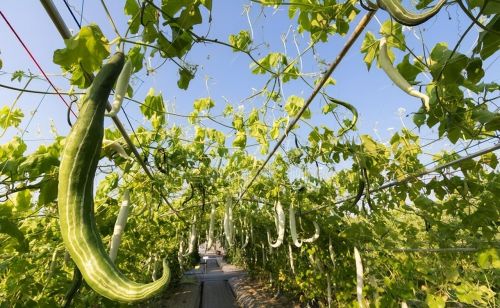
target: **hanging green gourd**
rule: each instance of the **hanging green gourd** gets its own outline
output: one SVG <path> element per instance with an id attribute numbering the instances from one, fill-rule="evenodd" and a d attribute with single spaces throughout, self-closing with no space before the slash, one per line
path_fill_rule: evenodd
<path id="1" fill-rule="evenodd" d="M 318 239 L 320 234 L 320 228 L 318 224 L 314 220 L 313 224 L 315 229 L 315 232 L 313 236 L 309 238 L 300 240 L 298 238 L 296 226 L 296 220 L 294 207 L 292 202 L 290 206 L 289 211 L 289 221 L 290 231 L 294 245 L 297 247 L 301 247 L 303 242 L 311 243 Z"/>
<path id="2" fill-rule="evenodd" d="M 285 214 L 282 206 L 280 201 L 277 201 L 275 207 L 275 222 L 277 229 L 278 237 L 275 242 L 271 242 L 270 237 L 269 235 L 268 238 L 269 244 L 272 248 L 276 248 L 279 247 L 282 243 L 284 238 L 285 228 Z"/>
<path id="3" fill-rule="evenodd" d="M 116 86 L 114 98 L 112 105 L 112 109 L 108 113 L 104 114 L 109 117 L 115 117 L 122 105 L 124 97 L 125 97 L 129 82 L 132 72 L 132 65 L 131 61 L 126 61 L 121 71 L 117 81 Z"/>
<path id="4" fill-rule="evenodd" d="M 233 213 L 232 198 L 229 194 L 226 199 L 225 207 L 224 222 L 224 232 L 226 240 L 230 248 L 231 247 L 232 247 L 234 243 L 234 230 Z"/>
<path id="5" fill-rule="evenodd" d="M 215 203 L 212 203 L 211 208 L 210 218 L 208 234 L 208 240 L 206 250 L 207 250 L 211 249 L 213 245 L 214 233 L 215 218 L 216 210 Z"/>
<path id="6" fill-rule="evenodd" d="M 429 97 L 425 94 L 420 92 L 413 88 L 409 83 L 399 72 L 396 68 L 394 68 L 388 55 L 387 42 L 385 37 L 381 37 L 379 44 L 380 50 L 378 59 L 381 67 L 387 75 L 394 83 L 398 87 L 408 94 L 415 97 L 421 98 L 423 102 L 425 108 L 428 112 L 430 110 L 429 101 Z"/>
<path id="7" fill-rule="evenodd" d="M 197 247 L 197 237 L 198 239 L 197 232 L 196 224 L 197 220 L 197 216 L 195 213 L 193 216 L 193 221 L 191 227 L 191 231 L 189 236 L 188 249 L 188 254 L 192 254 L 195 250 Z"/>
<path id="8" fill-rule="evenodd" d="M 419 25 L 423 23 L 437 14 L 442 7 L 446 2 L 446 0 L 440 0 L 437 4 L 427 11 L 423 13 L 413 13 L 406 9 L 399 0 L 377 0 L 377 5 L 382 9 L 388 12 L 389 15 L 393 18 L 399 23 L 408 26 L 415 26 Z"/>
<path id="9" fill-rule="evenodd" d="M 160 292 L 169 281 L 170 273 L 166 260 L 163 261 L 163 276 L 157 281 L 147 284 L 137 283 L 126 278 L 116 267 L 108 255 L 100 237 L 94 217 L 93 184 L 102 145 L 104 126 L 104 117 L 108 96 L 123 66 L 124 58 L 123 53 L 116 53 L 102 68 L 93 81 L 82 101 L 82 107 L 77 120 L 66 140 L 66 144 L 63 152 L 59 170 L 58 205 L 60 228 L 64 244 L 88 285 L 98 293 L 110 299 L 123 302 L 137 302 L 150 297 Z"/>
<path id="10" fill-rule="evenodd" d="M 242 243 L 241 249 L 245 249 L 249 243 L 250 233 L 249 235 L 250 231 L 248 230 L 248 226 L 249 227 L 246 219 L 245 218 L 242 230 Z M 243 233 L 244 235 L 244 240 L 243 237 Z M 251 229 L 251 224 L 250 227 Z"/>

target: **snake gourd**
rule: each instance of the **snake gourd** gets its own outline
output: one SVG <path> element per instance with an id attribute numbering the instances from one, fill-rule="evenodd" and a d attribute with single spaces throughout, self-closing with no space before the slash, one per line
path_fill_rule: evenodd
<path id="1" fill-rule="evenodd" d="M 423 13 L 412 13 L 406 9 L 404 7 L 398 0 L 378 0 L 377 2 L 379 7 L 386 11 L 398 22 L 404 25 L 409 26 L 414 26 L 419 25 L 423 23 L 438 13 L 441 8 L 446 2 L 446 0 L 440 0 L 434 7 Z"/>
<path id="2" fill-rule="evenodd" d="M 163 275 L 159 280 L 147 284 L 137 283 L 125 277 L 113 263 L 107 253 L 99 234 L 94 215 L 93 184 L 102 144 L 104 125 L 104 117 L 107 99 L 124 63 L 124 54 L 116 53 L 102 68 L 94 80 L 83 99 L 82 109 L 76 122 L 66 140 L 59 171 L 58 205 L 60 228 L 64 243 L 76 265 L 81 272 L 83 277 L 90 287 L 103 296 L 121 302 L 135 302 L 143 300 L 160 292 L 166 285 L 170 278 L 170 271 L 164 258 L 163 263 Z"/>
<path id="3" fill-rule="evenodd" d="M 114 98 L 112 105 L 112 109 L 107 113 L 105 115 L 109 117 L 115 117 L 122 105 L 124 97 L 125 97 L 127 89 L 132 72 L 132 66 L 131 61 L 127 61 L 123 67 L 117 80 Z"/>
<path id="4" fill-rule="evenodd" d="M 276 205 L 275 218 L 277 221 L 277 225 L 276 223 L 277 229 L 278 237 L 274 243 L 269 240 L 269 243 L 271 247 L 275 248 L 279 247 L 282 243 L 284 238 L 285 228 L 285 215 L 281 202 L 277 201 Z"/>
<path id="5" fill-rule="evenodd" d="M 225 206 L 224 221 L 223 219 L 224 232 L 226 240 L 230 248 L 234 245 L 234 230 L 233 213 L 233 209 L 232 198 L 229 194 L 226 198 Z"/>
<path id="6" fill-rule="evenodd" d="M 320 234 L 320 228 L 317 222 L 313 221 L 314 229 L 315 227 L 315 232 L 312 237 L 300 240 L 299 241 L 296 226 L 295 210 L 293 204 L 291 204 L 289 210 L 289 223 L 290 231 L 292 239 L 293 242 L 296 247 L 301 247 L 303 242 L 311 243 L 318 239 Z"/>
<path id="7" fill-rule="evenodd" d="M 377 0 L 377 6 L 384 10 L 388 12 L 391 17 L 399 23 L 408 26 L 415 26 L 419 25 L 423 23 L 437 14 L 442 7 L 446 2 L 446 0 L 441 0 L 434 6 L 430 9 L 422 13 L 413 13 L 408 10 L 401 4 L 400 0 Z M 374 4 L 369 2 L 370 3 L 369 8 L 372 9 L 374 8 Z"/>
<path id="8" fill-rule="evenodd" d="M 393 67 L 388 55 L 387 44 L 386 38 L 382 37 L 379 43 L 380 51 L 378 60 L 381 67 L 390 79 L 402 90 L 408 94 L 415 97 L 422 98 L 424 106 L 427 111 L 431 110 L 430 109 L 429 102 L 429 97 L 425 94 L 418 91 L 411 86 L 405 78 L 401 75 L 397 69 Z"/>

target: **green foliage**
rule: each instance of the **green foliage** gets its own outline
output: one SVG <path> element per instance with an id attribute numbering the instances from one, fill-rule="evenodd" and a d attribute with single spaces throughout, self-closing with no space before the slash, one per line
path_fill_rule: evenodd
<path id="1" fill-rule="evenodd" d="M 498 84 L 492 80 L 488 66 L 497 54 L 499 37 L 494 31 L 478 30 L 476 44 L 471 54 L 462 53 L 443 38 L 434 46 L 406 50 L 414 38 L 397 23 L 387 20 L 382 23 L 378 34 L 367 31 L 361 44 L 361 55 L 369 71 L 379 52 L 379 38 L 384 35 L 391 50 L 390 55 L 402 76 L 430 97 L 431 110 L 413 110 L 413 122 L 419 129 L 401 128 L 382 142 L 379 137 L 343 130 L 351 121 L 341 119 L 345 110 L 332 100 L 314 101 L 301 118 L 301 122 L 288 133 L 286 151 L 279 150 L 235 208 L 236 244 L 227 250 L 230 260 L 243 266 L 253 275 L 305 305 L 326 307 L 328 278 L 332 288 L 332 307 L 356 307 L 356 277 L 353 248 L 359 248 L 365 266 L 363 296 L 365 304 L 375 307 L 397 307 L 404 301 L 411 307 L 498 306 L 498 271 L 500 267 L 498 241 L 500 178 L 498 174 L 498 152 L 487 153 L 422 177 L 407 178 L 423 171 L 431 160 L 444 164 L 458 158 L 458 153 L 442 151 L 431 156 L 426 145 L 429 131 L 435 132 L 435 137 L 458 144 L 482 142 L 500 131 L 500 117 L 497 106 Z M 286 53 L 265 50 L 251 39 L 249 31 L 236 29 L 223 43 L 233 46 L 232 50 L 256 54 L 249 71 L 269 80 L 239 107 L 229 102 L 224 106 L 210 96 L 195 99 L 187 119 L 192 126 L 186 127 L 166 122 L 167 99 L 151 88 L 140 106 L 141 114 L 149 121 L 145 126 L 135 125 L 133 140 L 155 177 L 151 181 L 137 162 L 120 157 L 110 148 L 103 149 L 95 192 L 96 222 L 105 244 L 110 240 L 124 188 L 131 192 L 132 209 L 116 262 L 125 275 L 136 281 L 150 281 L 157 257 L 167 256 L 174 276 L 178 278 L 199 255 L 178 258 L 179 244 L 185 239 L 194 213 L 200 217 L 198 228 L 201 242 L 208 226 L 207 204 L 217 204 L 217 221 L 221 220 L 225 197 L 230 194 L 236 197 L 263 162 L 263 157 L 304 105 L 306 95 L 294 92 L 297 81 L 312 87 L 321 79 L 302 68 L 302 57 L 306 58 L 311 49 L 320 74 L 334 55 L 321 59 L 322 43 L 349 32 L 359 11 L 355 1 L 294 0 L 289 3 L 265 0 L 260 4 L 286 10 L 295 29 L 311 44 L 301 56 L 293 59 Z M 30 150 L 21 137 L 15 137 L 0 146 L 0 306 L 39 306 L 52 307 L 60 305 L 71 281 L 73 265 L 65 256 L 56 212 L 57 178 L 64 137 L 57 137 L 53 143 Z M 117 40 L 124 47 L 136 73 L 154 74 L 155 67 L 144 67 L 146 57 L 176 62 L 179 89 L 187 89 L 199 66 L 187 63 L 191 47 L 209 43 L 193 35 L 213 8 L 210 0 L 156 1 L 161 10 L 150 3 L 126 0 L 123 13 L 129 18 L 127 36 Z M 66 42 L 66 48 L 54 52 L 54 62 L 71 75 L 71 83 L 83 88 L 89 85 L 88 75 L 99 69 L 112 48 L 98 26 L 90 24 Z M 321 234 L 318 240 L 296 248 L 286 237 L 283 246 L 272 250 L 267 246 L 266 229 L 275 227 L 271 208 L 278 199 L 286 209 L 293 204 L 297 209 L 297 228 L 301 235 L 313 233 L 312 222 L 320 224 Z M 469 9 L 485 7 L 484 13 L 490 19 L 479 19 L 487 28 L 499 31 L 498 1 L 468 0 Z M 76 307 L 102 306 L 119 307 L 84 287 L 75 300 Z M 0 111 L 0 128 L 18 127 L 27 111 L 4 106 Z M 127 153 L 131 153 L 117 130 L 107 129 L 104 136 L 121 144 Z M 12 73 L 12 81 L 20 81 L 28 75 L 20 70 Z M 292 244 L 295 271 L 290 268 L 288 244 Z M 402 180 L 402 185 L 380 190 L 380 185 Z M 423 9 L 431 3 L 424 0 L 416 2 L 416 9 Z M 328 117 L 324 125 L 314 122 L 321 117 Z M 221 124 L 222 129 L 210 127 L 211 122 Z M 246 235 L 250 237 L 248 245 L 242 248 Z M 330 238 L 334 254 L 328 253 Z M 326 85 L 336 85 L 331 77 Z M 359 200 L 352 199 L 361 192 Z"/>
<path id="2" fill-rule="evenodd" d="M 233 35 L 233 34 L 229 36 L 229 42 L 233 47 L 233 51 L 248 51 L 249 46 L 252 42 L 249 31 L 241 30 L 237 35 Z"/>
<path id="3" fill-rule="evenodd" d="M 10 127 L 18 127 L 21 122 L 24 115 L 21 109 L 17 108 L 10 108 L 7 106 L 5 106 L 0 109 L 0 128 L 6 129 Z"/>
<path id="4" fill-rule="evenodd" d="M 161 126 L 165 124 L 165 106 L 162 94 L 155 95 L 154 89 L 151 88 L 148 93 L 148 94 L 140 108 L 141 112 L 147 119 L 151 121 L 153 128 L 157 129 L 161 127 Z"/>
<path id="5" fill-rule="evenodd" d="M 65 40 L 66 48 L 55 50 L 53 58 L 53 62 L 61 66 L 62 70 L 71 74 L 71 84 L 76 85 L 81 88 L 87 88 L 91 82 L 89 75 L 100 69 L 103 60 L 110 55 L 110 50 L 108 41 L 97 24 L 91 24 L 90 25 L 82 27 L 78 33 L 69 39 Z"/>

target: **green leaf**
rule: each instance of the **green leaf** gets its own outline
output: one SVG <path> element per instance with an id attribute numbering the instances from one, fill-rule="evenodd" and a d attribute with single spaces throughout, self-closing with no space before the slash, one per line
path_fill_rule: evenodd
<path id="1" fill-rule="evenodd" d="M 232 50 L 235 52 L 240 51 L 248 51 L 248 48 L 252 42 L 249 31 L 243 30 L 241 30 L 238 35 L 231 34 L 229 37 L 229 43 L 233 46 Z"/>
<path id="2" fill-rule="evenodd" d="M 178 72 L 179 72 L 179 79 L 177 82 L 178 87 L 181 89 L 186 90 L 189 86 L 190 81 L 193 79 L 194 79 L 195 76 L 191 70 L 184 68 L 180 68 Z"/>
<path id="3" fill-rule="evenodd" d="M 426 303 L 429 307 L 430 308 L 444 308 L 446 304 L 446 301 L 447 297 L 445 296 L 441 296 L 437 295 L 427 294 L 426 299 Z"/>
<path id="4" fill-rule="evenodd" d="M 58 192 L 58 180 L 54 178 L 47 176 L 45 176 L 39 191 L 38 204 L 39 206 L 43 205 L 47 205 L 56 200 Z"/>
<path id="5" fill-rule="evenodd" d="M 128 22 L 131 35 L 132 34 L 136 34 L 139 30 L 141 18 L 140 17 L 140 8 L 136 0 L 126 0 L 124 8 L 124 13 L 127 15 L 131 16 L 131 18 Z"/>
<path id="6" fill-rule="evenodd" d="M 302 107 L 303 107 L 305 103 L 304 98 L 293 95 L 288 98 L 288 99 L 284 107 L 285 110 L 291 118 L 297 115 Z M 306 109 L 302 115 L 302 118 L 306 119 L 310 119 L 311 115 L 310 108 Z"/>
<path id="7" fill-rule="evenodd" d="M 477 261 L 479 265 L 482 269 L 500 269 L 500 262 L 499 253 L 498 249 L 492 248 L 482 251 L 477 254 Z"/>
<path id="8" fill-rule="evenodd" d="M 53 62 L 61 66 L 64 71 L 72 74 L 71 80 L 71 84 L 79 86 L 81 88 L 85 88 L 89 86 L 91 81 L 88 75 L 100 69 L 103 60 L 110 55 L 108 41 L 101 31 L 98 25 L 94 24 L 82 27 L 78 33 L 69 39 L 65 40 L 66 49 L 57 49 L 54 53 L 53 58 Z"/>
<path id="9" fill-rule="evenodd" d="M 233 146 L 238 147 L 242 149 L 245 148 L 247 139 L 246 134 L 244 131 L 237 131 L 236 134 L 235 138 L 233 141 Z"/>
<path id="10" fill-rule="evenodd" d="M 244 124 L 243 117 L 241 115 L 237 115 L 235 114 L 233 118 L 233 120 L 232 124 L 235 128 L 236 130 L 240 131 L 244 130 Z"/>
<path id="11" fill-rule="evenodd" d="M 410 83 L 415 81 L 417 75 L 423 71 L 419 67 L 414 65 L 410 63 L 409 58 L 410 54 L 406 54 L 403 59 L 402 62 L 397 65 L 397 68 L 400 73 L 406 80 L 410 82 Z"/>
<path id="12" fill-rule="evenodd" d="M 462 76 L 462 72 L 466 67 L 468 63 L 468 58 L 461 54 L 457 52 L 453 53 L 451 57 L 452 51 L 448 49 L 447 43 L 438 43 L 432 50 L 430 55 L 431 61 L 430 69 L 432 75 L 435 81 L 442 70 L 441 80 L 439 80 L 440 83 L 450 85 L 455 87 L 463 83 L 464 77 Z M 442 67 L 446 64 L 446 66 Z M 462 93 L 460 90 L 460 94 Z M 447 89 L 450 90 L 451 88 Z"/>
<path id="13" fill-rule="evenodd" d="M 4 107 L 0 109 L 0 127 L 4 129 L 6 129 L 10 127 L 18 127 L 22 120 L 24 116 L 24 115 L 20 108 L 12 109 L 7 106 L 4 106 Z"/>
<path id="14" fill-rule="evenodd" d="M 392 22 L 393 21 L 389 19 L 384 22 L 380 28 L 380 33 L 385 36 L 387 37 L 387 43 L 388 47 L 393 46 L 399 48 L 399 49 L 404 51 L 406 47 L 405 46 L 405 40 L 404 36 L 402 32 L 402 26 L 401 24 Z"/>
<path id="15" fill-rule="evenodd" d="M 471 82 L 475 84 L 479 82 L 484 76 L 485 74 L 484 70 L 482 68 L 482 63 L 481 59 L 477 58 L 473 58 L 468 64 L 466 68 L 467 75 L 467 79 Z"/>
<path id="16" fill-rule="evenodd" d="M 487 305 L 487 300 L 493 297 L 495 293 L 491 290 L 484 286 L 479 286 L 472 284 L 468 282 L 462 282 L 459 286 L 455 287 L 455 290 L 458 300 L 466 304 L 475 305 L 480 304 Z"/>
<path id="17" fill-rule="evenodd" d="M 195 111 L 209 110 L 215 106 L 215 104 L 211 98 L 201 98 L 196 100 L 195 99 L 193 107 Z"/>
<path id="18" fill-rule="evenodd" d="M 146 96 L 144 103 L 139 107 L 144 116 L 152 122 L 154 128 L 157 129 L 162 126 L 165 122 L 165 107 L 162 95 L 161 94 L 155 95 L 154 89 L 151 88 L 148 93 L 147 98 Z"/>
<path id="19" fill-rule="evenodd" d="M 143 67 L 144 55 L 141 51 L 141 46 L 134 46 L 129 50 L 128 55 L 128 60 L 132 62 L 131 63 L 133 68 L 133 72 L 137 72 L 141 70 Z"/>
<path id="20" fill-rule="evenodd" d="M 182 11 L 178 19 L 177 23 L 184 29 L 191 29 L 194 25 L 201 24 L 202 22 L 202 18 L 201 13 L 199 9 L 199 5 L 191 5 Z"/>
<path id="21" fill-rule="evenodd" d="M 25 211 L 31 208 L 31 204 L 32 194 L 30 190 L 27 189 L 16 193 L 15 196 L 16 211 L 20 212 Z"/>
<path id="22" fill-rule="evenodd" d="M 379 43 L 375 36 L 369 31 L 365 34 L 365 37 L 362 43 L 361 50 L 361 52 L 365 54 L 364 61 L 367 66 L 367 69 L 370 70 L 371 66 L 372 63 L 378 53 Z"/>
<path id="23" fill-rule="evenodd" d="M 18 241 L 19 245 L 19 246 L 15 248 L 20 252 L 28 252 L 29 250 L 28 242 L 26 241 L 23 233 L 14 222 L 13 222 L 7 218 L 3 217 L 0 217 L 0 233 L 3 233 L 8 235 L 14 238 Z"/>
<path id="24" fill-rule="evenodd" d="M 424 123 L 425 125 L 426 118 L 426 114 L 424 109 L 422 108 L 420 108 L 418 112 L 414 114 L 413 119 L 413 121 L 418 128 L 420 128 Z"/>
<path id="25" fill-rule="evenodd" d="M 25 71 L 20 70 L 16 70 L 12 75 L 11 80 L 12 81 L 16 80 L 20 82 L 22 79 L 22 78 L 26 76 L 24 72 Z"/>

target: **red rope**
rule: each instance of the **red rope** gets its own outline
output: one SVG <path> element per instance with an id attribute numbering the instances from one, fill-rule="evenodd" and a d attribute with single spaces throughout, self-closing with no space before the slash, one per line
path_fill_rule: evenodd
<path id="1" fill-rule="evenodd" d="M 37 67 L 48 82 L 64 103 L 70 110 L 72 114 L 76 116 L 75 112 L 73 111 L 62 95 L 48 77 L 38 62 L 28 48 L 20 37 L 5 16 L 1 10 L 0 14 L 10 29 L 16 37 Z"/>

